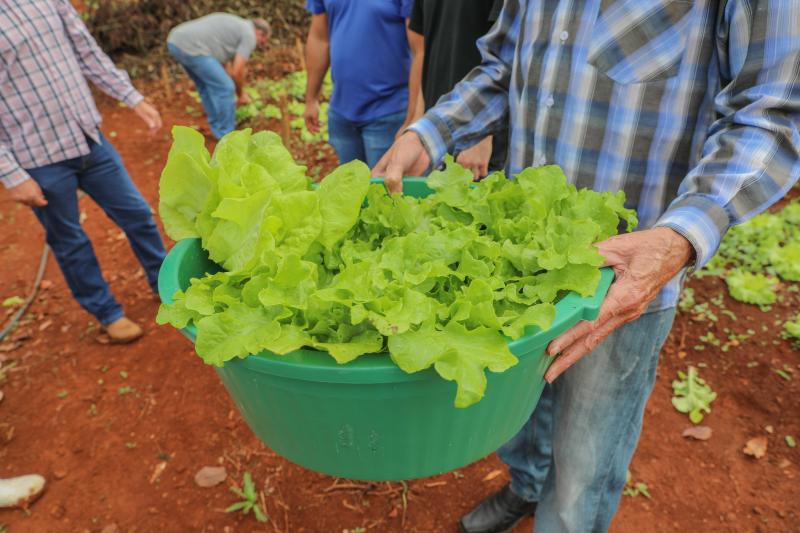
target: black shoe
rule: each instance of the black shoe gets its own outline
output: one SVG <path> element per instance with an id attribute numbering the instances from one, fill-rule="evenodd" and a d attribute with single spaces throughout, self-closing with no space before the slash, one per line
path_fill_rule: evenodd
<path id="1" fill-rule="evenodd" d="M 459 528 L 462 533 L 505 533 L 509 531 L 527 516 L 535 513 L 537 503 L 524 500 L 511 491 L 510 485 L 506 484 L 502 489 L 483 501 L 469 513 L 462 517 L 459 523 Z"/>

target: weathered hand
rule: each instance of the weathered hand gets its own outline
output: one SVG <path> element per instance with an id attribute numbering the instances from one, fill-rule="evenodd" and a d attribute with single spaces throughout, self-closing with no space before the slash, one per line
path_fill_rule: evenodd
<path id="1" fill-rule="evenodd" d="M 238 96 L 237 101 L 237 105 L 246 105 L 252 102 L 251 97 L 245 92 L 243 92 Z"/>
<path id="2" fill-rule="evenodd" d="M 597 319 L 590 322 L 581 322 L 552 341 L 547 349 L 548 355 L 557 357 L 544 376 L 547 381 L 551 382 L 595 347 L 612 332 L 623 325 L 636 319 L 642 314 L 664 285 L 678 273 L 691 259 L 693 252 L 691 244 L 681 235 L 669 228 L 655 228 L 616 236 L 598 244 L 599 252 L 606 258 L 605 265 L 613 267 L 616 277 L 608 292 Z"/>
<path id="3" fill-rule="evenodd" d="M 151 133 L 152 133 L 158 130 L 162 127 L 162 120 L 157 109 L 146 101 L 143 100 L 133 108 L 134 111 L 147 126 Z"/>
<path id="4" fill-rule="evenodd" d="M 307 98 L 305 104 L 304 118 L 307 130 L 315 134 L 319 132 L 320 128 L 319 114 L 320 110 L 319 100 Z"/>
<path id="5" fill-rule="evenodd" d="M 47 205 L 48 203 L 39 185 L 32 179 L 28 179 L 17 185 L 7 190 L 12 200 L 33 207 L 42 207 Z"/>
<path id="6" fill-rule="evenodd" d="M 457 163 L 470 170 L 476 180 L 485 177 L 488 173 L 488 167 L 492 152 L 492 137 L 488 136 L 478 143 L 471 147 L 459 153 L 456 159 Z"/>
<path id="7" fill-rule="evenodd" d="M 430 159 L 418 135 L 412 130 L 400 136 L 374 167 L 372 177 L 383 177 L 385 185 L 390 193 L 402 192 L 402 178 L 406 175 L 422 175 L 430 165 Z"/>

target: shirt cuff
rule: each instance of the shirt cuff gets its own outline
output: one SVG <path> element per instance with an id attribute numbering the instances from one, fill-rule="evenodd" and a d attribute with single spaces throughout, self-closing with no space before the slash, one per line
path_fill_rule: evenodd
<path id="1" fill-rule="evenodd" d="M 0 183 L 2 183 L 5 188 L 11 188 L 21 184 L 31 178 L 22 168 L 18 167 L 3 175 L 0 178 Z"/>
<path id="2" fill-rule="evenodd" d="M 431 161 L 431 167 L 436 168 L 442 161 L 448 152 L 449 140 L 451 138 L 449 130 L 444 122 L 434 116 L 425 115 L 410 126 L 407 131 L 413 131 L 419 136 L 422 143 L 426 150 Z"/>
<path id="3" fill-rule="evenodd" d="M 120 101 L 130 108 L 134 108 L 136 106 L 144 100 L 144 96 L 135 89 L 133 89 L 125 95 Z"/>
<path id="4" fill-rule="evenodd" d="M 731 220 L 725 208 L 708 196 L 700 194 L 687 194 L 678 197 L 656 223 L 653 227 L 669 227 L 687 239 L 694 248 L 696 255 L 695 270 L 702 268 L 716 253 L 722 239 L 731 225 Z"/>

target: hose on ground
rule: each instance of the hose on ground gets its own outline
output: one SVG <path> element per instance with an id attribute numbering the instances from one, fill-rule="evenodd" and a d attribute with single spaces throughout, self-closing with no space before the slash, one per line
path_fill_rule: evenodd
<path id="1" fill-rule="evenodd" d="M 5 327 L 0 332 L 0 342 L 12 332 L 35 298 L 38 293 L 40 285 L 46 269 L 50 247 L 45 243 L 41 256 L 38 269 L 34 283 L 31 291 L 21 307 L 15 312 Z"/>

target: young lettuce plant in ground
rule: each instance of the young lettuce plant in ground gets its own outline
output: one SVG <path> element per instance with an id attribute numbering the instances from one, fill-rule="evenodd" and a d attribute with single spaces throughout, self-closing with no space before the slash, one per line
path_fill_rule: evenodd
<path id="1" fill-rule="evenodd" d="M 555 316 L 555 303 L 569 290 L 587 297 L 596 291 L 603 259 L 594 244 L 615 234 L 621 219 L 634 228 L 637 215 L 624 207 L 624 195 L 575 189 L 556 166 L 526 169 L 512 180 L 497 172 L 475 185 L 471 173 L 448 159 L 446 170 L 431 173 L 426 183 L 433 191 L 426 199 L 387 194 L 383 185 L 371 184 L 369 168 L 357 161 L 340 166 L 314 188 L 303 167 L 296 164 L 273 132 L 233 131 L 219 142 L 213 157 L 205 150 L 203 136 L 188 128 L 174 128 L 174 143 L 160 182 L 160 212 L 168 234 L 174 239 L 197 238 L 221 271 L 193 280 L 186 290 L 175 294 L 173 304 L 162 305 L 157 320 L 183 329 L 190 321 L 197 327 L 196 351 L 207 363 L 217 365 L 266 350 L 281 355 L 306 346 L 326 351 L 342 365 L 366 354 L 387 351 L 402 371 L 415 372 L 433 367 L 440 376 L 457 384 L 455 404 L 464 408 L 482 399 L 486 385 L 485 371 L 502 372 L 518 362 L 507 346 L 508 340 L 549 328 Z"/>
<path id="2" fill-rule="evenodd" d="M 703 412 L 707 413 L 711 412 L 710 403 L 716 399 L 717 395 L 704 380 L 699 377 L 696 368 L 690 366 L 687 373 L 678 370 L 678 380 L 673 380 L 672 384 L 673 390 L 673 397 L 671 401 L 676 410 L 682 413 L 688 413 L 691 423 L 698 424 L 703 420 L 704 416 Z"/>

